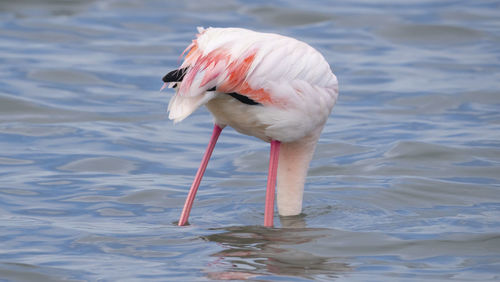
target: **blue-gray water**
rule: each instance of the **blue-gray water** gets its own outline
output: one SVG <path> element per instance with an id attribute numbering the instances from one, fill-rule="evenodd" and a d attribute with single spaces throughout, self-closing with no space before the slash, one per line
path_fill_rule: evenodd
<path id="1" fill-rule="evenodd" d="M 318 280 L 329 281 L 487 281 L 500 280 L 500 22 L 498 1 L 377 1 L 217 1 L 15 1 L 0 1 L 0 281 L 58 281 L 62 280 L 115 281 L 197 281 L 233 279 L 296 281 Z M 167 118 L 166 107 L 172 91 L 159 93 L 162 75 L 178 66 L 180 53 L 195 35 L 197 26 L 237 26 L 293 36 L 311 44 L 324 54 L 340 81 L 340 97 L 321 138 L 307 180 L 303 216 L 278 221 L 274 229 L 263 228 L 263 210 L 269 145 L 226 128 L 220 139 L 195 202 L 188 228 L 175 225 L 213 126 L 207 110 L 202 109 L 175 127 Z"/>

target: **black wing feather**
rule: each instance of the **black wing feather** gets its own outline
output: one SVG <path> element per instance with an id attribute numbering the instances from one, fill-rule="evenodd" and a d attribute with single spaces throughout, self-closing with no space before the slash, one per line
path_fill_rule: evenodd
<path id="1" fill-rule="evenodd" d="M 173 82 L 178 82 L 182 81 L 186 73 L 188 68 L 186 67 L 187 68 L 183 68 L 172 71 L 166 74 L 162 79 L 162 81 L 166 83 Z"/>
<path id="2" fill-rule="evenodd" d="M 181 82 L 187 72 L 188 68 L 186 67 L 187 68 L 183 68 L 172 71 L 168 73 L 162 78 L 163 82 L 167 83 L 172 82 Z M 248 105 L 259 105 L 261 104 L 249 98 L 248 97 L 235 92 L 231 92 L 233 93 L 225 93 L 227 94 L 241 102 Z M 212 87 L 206 91 L 216 91 L 216 87 Z M 173 86 L 176 88 L 177 84 Z"/>

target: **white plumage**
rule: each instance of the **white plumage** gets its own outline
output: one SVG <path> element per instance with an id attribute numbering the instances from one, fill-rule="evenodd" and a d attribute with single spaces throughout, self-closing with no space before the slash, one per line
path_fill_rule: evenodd
<path id="1" fill-rule="evenodd" d="M 275 141 L 281 144 L 278 169 L 278 208 L 281 215 L 288 215 L 300 213 L 304 180 L 310 160 L 321 131 L 338 97 L 338 81 L 323 56 L 313 48 L 305 43 L 289 37 L 268 33 L 262 33 L 240 28 L 199 28 L 197 38 L 183 51 L 187 54 L 179 70 L 183 71 L 177 80 L 164 78 L 164 82 L 174 82 L 176 93 L 169 103 L 169 118 L 177 122 L 183 120 L 199 107 L 205 105 L 214 117 L 216 126 L 223 128 L 227 125 L 244 134 L 254 136 L 268 142 Z M 251 102 L 243 102 L 227 93 L 233 93 Z"/>

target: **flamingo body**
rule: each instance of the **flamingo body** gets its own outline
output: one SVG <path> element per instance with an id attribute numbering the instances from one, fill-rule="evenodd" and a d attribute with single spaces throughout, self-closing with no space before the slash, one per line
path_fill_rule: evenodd
<path id="1" fill-rule="evenodd" d="M 293 215 L 301 213 L 303 187 L 308 168 L 314 149 L 323 127 L 338 97 L 338 83 L 328 64 L 321 54 L 305 43 L 289 37 L 268 33 L 261 33 L 239 28 L 200 28 L 197 37 L 183 52 L 187 54 L 179 69 L 166 75 L 162 80 L 177 89 L 168 106 L 169 118 L 178 123 L 204 104 L 214 117 L 215 124 L 213 137 L 207 149 L 210 153 L 204 165 L 205 168 L 221 129 L 228 125 L 241 133 L 256 137 L 272 144 L 269 179 L 278 181 L 278 210 L 280 215 Z M 274 185 L 273 181 L 268 181 L 268 197 L 274 197 Z M 200 170 L 204 171 L 203 162 L 191 190 L 196 190 L 202 175 L 198 177 Z M 272 215 L 267 215 L 265 226 L 272 226 Z M 266 196 L 266 214 L 272 213 L 270 205 Z M 189 216 L 190 205 L 186 210 Z"/>

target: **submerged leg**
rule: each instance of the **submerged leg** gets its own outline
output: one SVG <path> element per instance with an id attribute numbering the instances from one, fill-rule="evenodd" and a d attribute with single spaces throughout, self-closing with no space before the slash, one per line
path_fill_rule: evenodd
<path id="1" fill-rule="evenodd" d="M 278 165 L 280 145 L 280 141 L 272 140 L 271 143 L 270 157 L 269 166 L 267 187 L 266 194 L 265 212 L 264 219 L 264 227 L 272 227 L 273 225 L 274 212 L 275 192 L 276 178 Z"/>
<path id="2" fill-rule="evenodd" d="M 212 135 L 196 175 L 185 202 L 182 213 L 179 220 L 178 225 L 182 226 L 186 224 L 192 207 L 195 196 L 203 176 L 209 160 L 214 149 L 215 145 L 222 130 L 222 129 L 219 125 L 215 124 L 214 126 Z"/>

